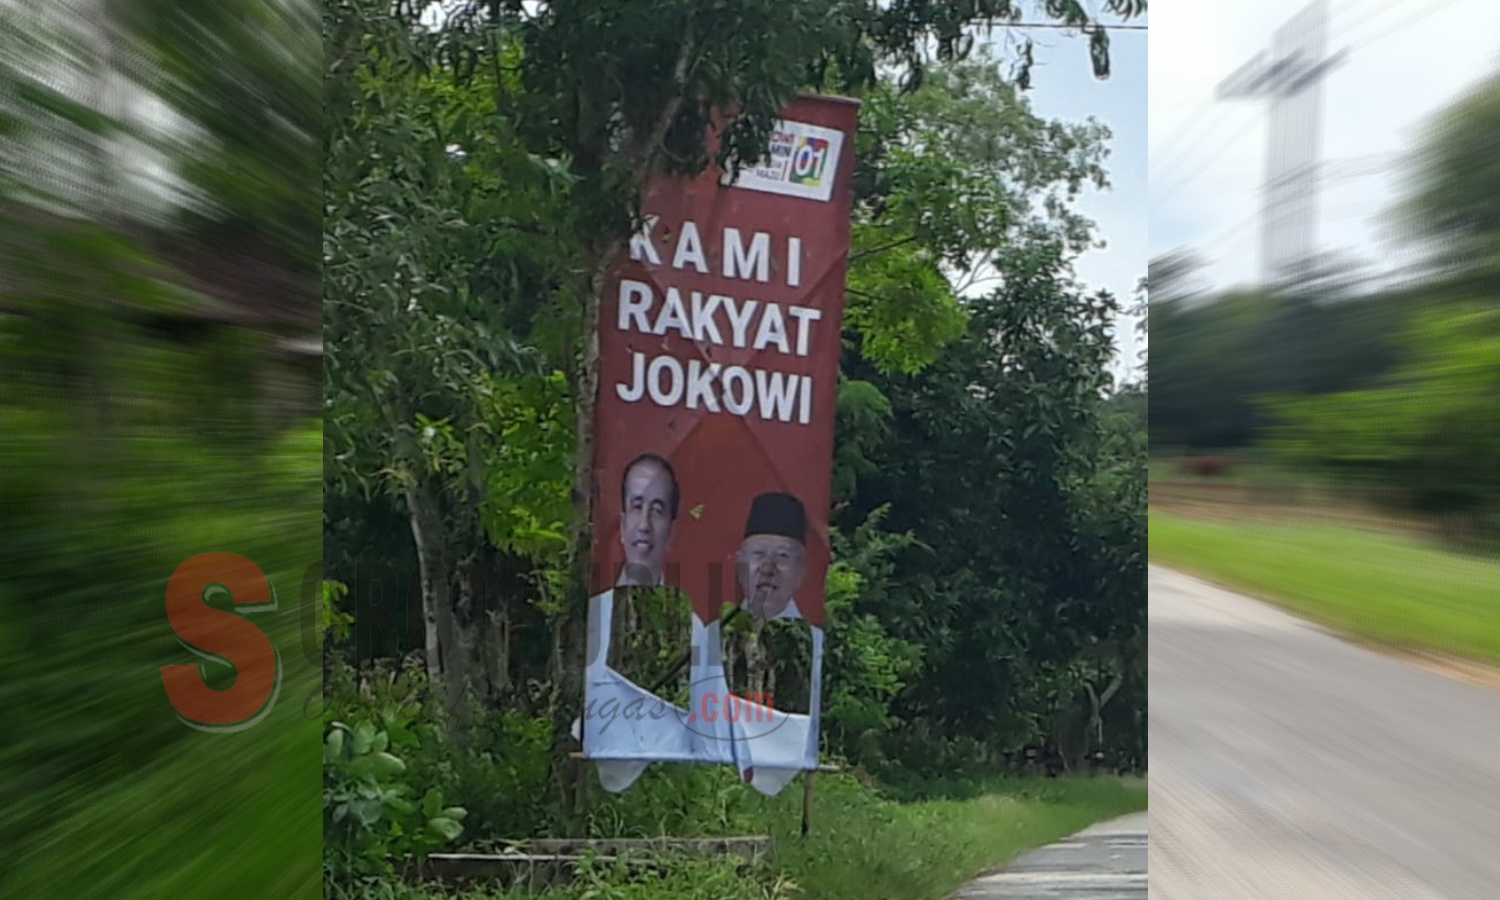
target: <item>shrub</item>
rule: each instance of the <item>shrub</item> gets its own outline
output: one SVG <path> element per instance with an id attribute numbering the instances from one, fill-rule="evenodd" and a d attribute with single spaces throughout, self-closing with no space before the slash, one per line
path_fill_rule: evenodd
<path id="1" fill-rule="evenodd" d="M 463 807 L 444 806 L 442 792 L 431 787 L 416 801 L 417 792 L 405 779 L 408 769 L 404 760 L 392 752 L 391 735 L 367 719 L 353 727 L 335 722 L 326 734 L 323 753 L 325 871 L 336 880 L 348 876 L 389 875 L 394 872 L 393 861 L 410 857 L 420 860 L 436 848 L 458 839 L 463 833 L 462 821 L 468 814 Z"/>

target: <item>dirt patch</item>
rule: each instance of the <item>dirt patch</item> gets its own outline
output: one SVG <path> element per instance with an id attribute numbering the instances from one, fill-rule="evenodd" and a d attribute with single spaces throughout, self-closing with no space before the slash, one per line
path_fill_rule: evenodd
<path id="1" fill-rule="evenodd" d="M 1152 509 L 1180 516 L 1229 524 L 1240 523 L 1275 524 L 1310 523 L 1343 525 L 1426 541 L 1440 541 L 1444 535 L 1432 522 L 1398 517 L 1373 505 L 1335 492 L 1306 487 L 1254 486 L 1157 479 L 1150 482 L 1148 503 Z"/>

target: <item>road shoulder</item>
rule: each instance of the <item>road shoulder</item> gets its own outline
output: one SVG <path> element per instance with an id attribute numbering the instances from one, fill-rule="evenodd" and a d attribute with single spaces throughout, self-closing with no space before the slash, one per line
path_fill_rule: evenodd
<path id="1" fill-rule="evenodd" d="M 1008 865 L 974 879 L 952 896 L 953 900 L 1144 900 L 1147 896 L 1147 855 L 1148 813 L 1141 811 L 1094 825 L 1061 841 L 1027 852 Z"/>
<path id="2" fill-rule="evenodd" d="M 1342 641 L 1413 667 L 1444 677 L 1500 692 L 1500 666 L 1422 648 L 1401 646 L 1345 631 L 1301 612 L 1283 600 L 1269 593 L 1202 570 L 1190 565 L 1151 560 L 1150 566 L 1201 582 L 1222 591 L 1232 593 L 1260 602 Z"/>

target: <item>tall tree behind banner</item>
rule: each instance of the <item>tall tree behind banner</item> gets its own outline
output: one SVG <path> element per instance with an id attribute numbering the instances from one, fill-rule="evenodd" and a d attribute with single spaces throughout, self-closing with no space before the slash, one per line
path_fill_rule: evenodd
<path id="1" fill-rule="evenodd" d="M 842 98 L 803 96 L 792 102 L 773 131 L 765 157 L 733 178 L 715 167 L 692 179 L 659 178 L 644 193 L 643 224 L 600 295 L 598 384 L 593 475 L 595 520 L 583 739 L 585 755 L 598 762 L 605 787 L 622 790 L 652 761 L 734 764 L 763 792 L 774 793 L 797 771 L 816 767 L 825 576 L 830 560 L 828 520 L 844 283 L 850 242 L 851 172 L 858 103 Z M 610 658 L 620 629 L 630 627 L 626 588 L 678 588 L 691 599 L 691 702 L 683 709 L 621 674 Z M 791 623 L 812 633 L 806 708 L 795 713 L 779 708 L 769 691 L 730 693 L 721 648 L 723 618 L 747 622 L 752 641 L 746 665 L 755 669 L 757 639 L 770 622 Z"/>

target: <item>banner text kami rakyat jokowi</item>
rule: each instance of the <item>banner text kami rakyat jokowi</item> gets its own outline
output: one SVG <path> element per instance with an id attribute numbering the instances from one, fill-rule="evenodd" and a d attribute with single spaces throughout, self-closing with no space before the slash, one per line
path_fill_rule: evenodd
<path id="1" fill-rule="evenodd" d="M 812 331 L 824 314 L 819 309 L 696 290 L 683 291 L 673 284 L 661 289 L 639 279 L 621 278 L 615 326 L 619 331 L 661 336 L 673 333 L 698 344 L 761 352 L 771 348 L 789 357 L 807 357 L 813 344 Z M 677 406 L 805 425 L 812 422 L 812 376 L 694 359 L 684 361 L 670 354 L 649 355 L 637 349 L 630 354 L 629 379 L 613 385 L 619 399 L 632 404 L 647 399 L 661 407 Z M 722 271 L 711 271 L 700 230 L 692 220 L 685 221 L 669 247 L 658 247 L 653 219 L 630 241 L 630 259 L 652 267 L 669 267 L 756 284 L 770 284 L 773 248 L 784 252 L 784 264 L 774 267 L 783 274 L 787 287 L 801 287 L 802 238 L 790 234 L 781 242 L 764 230 L 745 235 L 738 228 L 725 227 L 720 235 Z"/>

